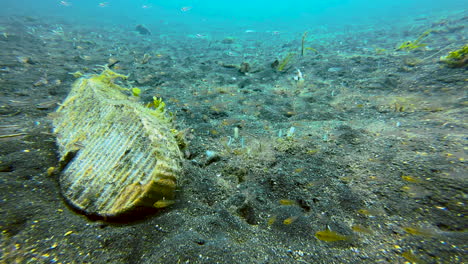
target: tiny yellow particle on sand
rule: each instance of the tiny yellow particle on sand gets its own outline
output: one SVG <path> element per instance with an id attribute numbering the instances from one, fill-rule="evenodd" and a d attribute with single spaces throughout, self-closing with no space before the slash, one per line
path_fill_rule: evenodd
<path id="1" fill-rule="evenodd" d="M 57 213 L 58 212 L 62 213 L 64 211 L 61 209 L 57 209 Z"/>
<path id="2" fill-rule="evenodd" d="M 28 149 L 23 150 L 24 153 L 29 153 L 31 151 Z"/>
<path id="3" fill-rule="evenodd" d="M 73 231 L 69 231 L 65 233 L 64 236 L 67 236 L 73 233 Z"/>
<path id="4" fill-rule="evenodd" d="M 402 248 L 398 245 L 394 245 L 394 248 L 396 249 L 400 249 Z"/>

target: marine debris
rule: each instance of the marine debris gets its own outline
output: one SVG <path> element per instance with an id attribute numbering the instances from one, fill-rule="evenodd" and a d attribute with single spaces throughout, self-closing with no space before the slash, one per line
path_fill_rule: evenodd
<path id="1" fill-rule="evenodd" d="M 172 128 L 172 122 L 165 109 L 165 104 L 161 98 L 154 97 L 153 102 L 146 106 L 132 100 L 125 92 L 131 93 L 135 96 L 140 94 L 140 88 L 127 89 L 115 83 L 117 78 L 128 79 L 125 75 L 115 73 L 106 67 L 101 74 L 79 79 L 75 82 L 70 93 L 57 111 L 58 117 L 54 119 L 54 131 L 57 135 L 57 141 L 63 170 L 60 175 L 60 186 L 65 197 L 73 206 L 87 214 L 105 217 L 118 217 L 140 208 L 162 208 L 173 203 L 176 182 L 181 172 L 181 155 L 176 138 L 178 131 Z"/>

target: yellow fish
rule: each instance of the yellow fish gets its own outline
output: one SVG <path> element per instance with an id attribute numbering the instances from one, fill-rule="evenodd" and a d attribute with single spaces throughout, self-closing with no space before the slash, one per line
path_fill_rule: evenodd
<path id="1" fill-rule="evenodd" d="M 273 225 L 276 221 L 277 217 L 278 216 L 275 215 L 271 216 L 268 220 L 268 224 L 269 226 Z"/>
<path id="2" fill-rule="evenodd" d="M 409 182 L 414 183 L 421 183 L 424 181 L 422 180 L 412 176 L 406 175 L 404 175 L 400 177 L 402 178 L 402 179 Z"/>
<path id="3" fill-rule="evenodd" d="M 156 208 L 164 208 L 169 206 L 175 203 L 175 201 L 173 200 L 159 200 L 152 205 Z"/>
<path id="4" fill-rule="evenodd" d="M 293 216 L 291 217 L 290 217 L 284 220 L 283 223 L 285 225 L 289 225 L 293 223 L 298 217 L 299 216 Z"/>
<path id="5" fill-rule="evenodd" d="M 315 233 L 315 237 L 319 239 L 320 240 L 328 242 L 332 242 L 345 240 L 349 240 L 350 238 L 349 236 L 345 236 L 333 231 L 326 229 L 328 230 L 319 231 Z"/>
<path id="6" fill-rule="evenodd" d="M 412 235 L 424 236 L 429 237 L 437 236 L 437 232 L 433 230 L 419 227 L 403 227 L 404 230 L 408 233 Z"/>
<path id="7" fill-rule="evenodd" d="M 290 206 L 291 205 L 295 205 L 296 203 L 296 201 L 288 199 L 282 199 L 278 201 L 280 202 L 279 203 L 282 205 L 286 205 Z"/>
<path id="8" fill-rule="evenodd" d="M 353 225 L 352 228 L 353 231 L 362 233 L 371 234 L 372 234 L 372 230 L 371 230 L 368 228 L 361 225 Z"/>

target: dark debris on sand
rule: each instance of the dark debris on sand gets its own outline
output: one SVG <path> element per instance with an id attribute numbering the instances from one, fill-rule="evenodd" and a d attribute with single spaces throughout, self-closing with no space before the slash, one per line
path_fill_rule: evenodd
<path id="1" fill-rule="evenodd" d="M 63 22 L 31 17 L 2 17 L 0 21 L 0 175 L 1 263 L 405 263 L 466 263 L 466 116 L 466 68 L 448 68 L 438 58 L 466 44 L 466 18 L 423 20 L 406 32 L 400 28 L 328 31 L 322 28 L 309 31 L 308 36 L 323 36 L 309 39 L 307 45 L 314 47 L 300 57 L 301 33 L 279 36 L 263 33 L 231 37 L 220 33 L 206 38 L 182 35 L 138 34 L 133 28 L 91 29 Z M 184 173 L 180 178 L 176 204 L 158 213 L 130 222 L 108 222 L 92 220 L 70 209 L 60 195 L 56 175 L 48 173 L 48 168 L 58 166 L 55 137 L 51 132 L 51 114 L 66 96 L 76 76 L 95 72 L 104 64 L 112 65 L 113 70 L 130 76 L 129 81 L 142 89 L 141 101 L 148 102 L 153 96 L 162 97 L 176 118 L 179 129 L 188 129 L 188 148 L 185 152 Z M 416 38 L 429 27 L 434 31 L 424 40 L 429 46 L 407 51 L 394 50 L 403 41 Z M 337 234 L 326 240 L 317 238 L 316 232 L 329 230 Z M 291 51 L 291 61 L 277 69 Z"/>

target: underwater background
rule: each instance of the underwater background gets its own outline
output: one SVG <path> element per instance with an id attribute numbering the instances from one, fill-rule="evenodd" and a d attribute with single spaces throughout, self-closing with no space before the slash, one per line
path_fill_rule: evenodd
<path id="1" fill-rule="evenodd" d="M 241 0 L 234 3 L 202 0 L 196 1 L 128 1 L 124 0 L 102 1 L 85 0 L 77 1 L 66 1 L 46 0 L 38 2 L 31 0 L 14 1 L 10 0 L 2 0 L 2 14 L 46 15 L 66 18 L 70 21 L 85 25 L 104 26 L 108 24 L 119 25 L 128 25 L 128 23 L 150 23 L 163 33 L 170 27 L 176 27 L 180 34 L 195 31 L 199 32 L 225 29 L 226 33 L 244 27 L 262 30 L 276 30 L 299 31 L 313 27 L 330 25 L 341 26 L 352 24 L 371 24 L 377 27 L 381 27 L 400 22 L 408 22 L 415 18 L 443 12 L 462 12 L 466 7 L 466 0 L 432 1 L 415 0 L 409 1 L 334 0 L 322 1 L 303 1 L 299 0 L 283 1 L 271 1 L 263 0 L 251 1 Z M 189 9 L 183 12 L 183 8 Z"/>
<path id="2" fill-rule="evenodd" d="M 373 1 L 367 0 L 291 1 L 158 1 L 0 0 L 0 263 L 466 263 L 467 241 L 467 124 L 468 12 L 466 0 L 428 1 Z M 56 110 L 64 106 L 79 82 L 101 76 L 101 72 L 119 75 L 104 82 L 120 91 L 127 101 L 165 113 L 180 151 L 181 171 L 176 174 L 175 198 L 161 200 L 118 218 L 89 214 L 75 206 L 63 186 L 64 171 L 73 158 L 62 156 L 57 120 L 68 120 Z M 74 141 L 71 147 L 79 151 L 90 142 L 84 137 Z"/>

